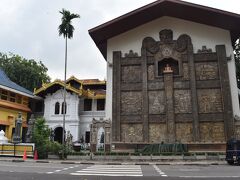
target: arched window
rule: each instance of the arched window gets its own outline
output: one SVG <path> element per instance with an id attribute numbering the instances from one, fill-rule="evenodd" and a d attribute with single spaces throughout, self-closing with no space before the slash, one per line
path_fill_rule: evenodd
<path id="1" fill-rule="evenodd" d="M 67 113 L 67 105 L 65 101 L 65 108 L 64 105 L 64 101 L 62 104 L 62 114 L 65 114 Z M 64 112 L 65 109 L 65 113 Z"/>
<path id="2" fill-rule="evenodd" d="M 57 102 L 55 104 L 55 114 L 59 114 L 60 112 L 60 104 L 61 103 Z"/>
<path id="3" fill-rule="evenodd" d="M 173 75 L 179 75 L 179 66 L 178 61 L 175 60 L 171 58 L 166 58 L 158 62 L 158 76 L 163 76 L 163 72 L 166 66 L 169 66 L 173 71 Z"/>

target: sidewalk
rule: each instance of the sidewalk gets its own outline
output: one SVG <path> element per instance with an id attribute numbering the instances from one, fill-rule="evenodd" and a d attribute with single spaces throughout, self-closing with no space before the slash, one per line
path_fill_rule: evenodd
<path id="1" fill-rule="evenodd" d="M 117 160 L 112 161 L 108 160 L 106 161 L 102 160 L 96 161 L 91 160 L 85 161 L 86 160 L 81 161 L 77 160 L 68 160 L 50 159 L 36 160 L 29 158 L 25 160 L 21 159 L 23 158 L 15 157 L 17 158 L 11 157 L 0 157 L 0 162 L 22 162 L 41 163 L 46 163 L 65 164 L 81 164 L 92 165 L 96 164 L 105 165 L 197 165 L 201 166 L 216 165 L 226 165 L 227 163 L 226 161 L 222 160 L 176 160 L 178 161 L 169 160 L 159 161 L 161 160 L 155 161 L 125 161 Z"/>

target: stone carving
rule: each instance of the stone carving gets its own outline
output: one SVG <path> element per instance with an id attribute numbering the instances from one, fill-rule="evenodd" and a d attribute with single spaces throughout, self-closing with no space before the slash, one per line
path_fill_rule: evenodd
<path id="1" fill-rule="evenodd" d="M 149 114 L 160 114 L 165 113 L 165 96 L 164 91 L 149 91 L 148 95 L 149 97 Z"/>
<path id="2" fill-rule="evenodd" d="M 26 141 L 27 143 L 31 143 L 32 141 L 33 132 L 35 120 L 34 117 L 34 115 L 32 114 L 28 122 L 28 129 L 26 135 Z"/>
<path id="3" fill-rule="evenodd" d="M 182 143 L 190 142 L 193 141 L 193 137 L 192 133 L 193 135 L 192 123 L 176 123 L 176 135 L 177 139 L 176 140 Z"/>
<path id="4" fill-rule="evenodd" d="M 148 68 L 148 80 L 154 80 L 154 65 L 149 65 Z"/>
<path id="5" fill-rule="evenodd" d="M 143 140 L 143 126 L 140 124 L 122 124 L 121 127 L 121 140 L 124 142 L 142 142 Z"/>
<path id="6" fill-rule="evenodd" d="M 181 34 L 177 40 L 176 45 L 175 43 L 175 48 L 178 52 L 182 52 L 186 50 L 188 46 L 188 44 L 191 44 L 191 39 L 188 35 L 184 34 L 182 36 Z"/>
<path id="7" fill-rule="evenodd" d="M 200 133 L 201 141 L 206 142 L 216 142 L 225 141 L 224 130 L 224 126 L 223 122 L 219 122 L 215 123 L 203 122 L 205 123 L 200 123 Z"/>
<path id="8" fill-rule="evenodd" d="M 172 56 L 172 52 L 173 53 L 171 48 L 167 46 L 164 47 L 160 50 L 162 50 L 162 54 L 164 57 L 168 57 Z"/>
<path id="9" fill-rule="evenodd" d="M 202 49 L 200 49 L 199 48 L 198 53 L 212 53 L 212 49 L 210 47 L 208 50 L 206 46 L 202 46 Z"/>
<path id="10" fill-rule="evenodd" d="M 183 63 L 183 80 L 189 80 L 189 72 L 188 63 Z"/>
<path id="11" fill-rule="evenodd" d="M 195 63 L 196 73 L 196 79 L 199 80 L 207 80 L 218 79 L 218 64 L 214 62 L 209 62 L 207 63 Z"/>
<path id="12" fill-rule="evenodd" d="M 222 112 L 223 110 L 222 104 L 221 93 L 220 89 L 202 89 L 197 91 L 198 99 L 199 113 L 211 113 Z"/>
<path id="13" fill-rule="evenodd" d="M 149 52 L 153 54 L 154 54 L 159 51 L 159 47 L 157 42 L 151 37 L 148 37 L 144 38 L 144 39 L 142 43 L 142 48 L 147 50 Z"/>
<path id="14" fill-rule="evenodd" d="M 122 92 L 121 95 L 121 113 L 122 115 L 131 114 L 141 114 L 142 112 L 142 92 L 137 92 L 133 91 L 135 92 Z"/>
<path id="15" fill-rule="evenodd" d="M 122 69 L 122 79 L 121 77 L 122 82 L 128 83 L 133 82 L 140 82 L 142 81 L 141 68 L 140 66 L 123 66 Z"/>
<path id="16" fill-rule="evenodd" d="M 164 43 L 168 43 L 172 41 L 173 39 L 173 31 L 169 29 L 164 29 L 163 31 L 162 29 L 159 33 L 159 37 L 161 42 Z"/>
<path id="17" fill-rule="evenodd" d="M 90 130 L 91 138 L 90 136 L 91 151 L 94 152 L 100 147 L 104 147 L 105 152 L 106 151 L 110 151 L 110 140 L 111 132 L 111 123 L 110 119 L 105 119 L 101 118 L 98 120 L 97 121 L 94 117 L 90 126 Z M 103 133 L 103 137 L 102 135 Z M 101 139 L 102 138 L 104 139 Z"/>
<path id="18" fill-rule="evenodd" d="M 13 136 L 13 142 L 16 143 L 20 143 L 21 139 L 21 135 L 22 123 L 22 115 L 19 111 L 18 117 L 15 122 L 15 132 Z"/>
<path id="19" fill-rule="evenodd" d="M 191 93 L 190 90 L 175 90 L 174 92 L 174 96 L 175 104 L 174 102 L 175 113 L 192 113 L 191 97 Z"/>
<path id="20" fill-rule="evenodd" d="M 166 124 L 149 124 L 149 142 L 156 143 L 166 142 L 166 135 L 167 131 L 166 128 Z"/>
<path id="21" fill-rule="evenodd" d="M 130 58 L 134 57 L 138 57 L 138 53 L 135 52 L 134 54 L 133 50 L 130 50 L 129 53 L 125 53 L 125 57 L 130 57 Z"/>
<path id="22" fill-rule="evenodd" d="M 235 137 L 238 139 L 240 139 L 240 125 L 236 125 L 238 126 L 235 126 Z"/>

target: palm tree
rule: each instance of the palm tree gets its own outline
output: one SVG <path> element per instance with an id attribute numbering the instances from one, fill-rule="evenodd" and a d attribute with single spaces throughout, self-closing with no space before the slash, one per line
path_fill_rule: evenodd
<path id="1" fill-rule="evenodd" d="M 65 123 L 66 105 L 66 80 L 67 62 L 67 39 L 71 39 L 73 36 L 74 28 L 72 24 L 71 20 L 76 18 L 80 18 L 81 17 L 77 14 L 74 14 L 70 13 L 70 11 L 63 9 L 61 10 L 63 11 L 59 11 L 62 15 L 61 21 L 63 22 L 58 26 L 59 36 L 63 35 L 65 39 L 65 61 L 64 84 L 64 100 L 63 105 L 63 125 L 62 142 L 64 146 L 65 144 Z"/>

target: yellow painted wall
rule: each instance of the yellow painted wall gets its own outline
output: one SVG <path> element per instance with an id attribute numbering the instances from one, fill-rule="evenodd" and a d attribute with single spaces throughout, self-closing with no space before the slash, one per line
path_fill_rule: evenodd
<path id="1" fill-rule="evenodd" d="M 9 122 L 10 125 L 8 127 L 6 124 L 6 129 L 5 136 L 10 140 L 12 140 L 12 128 L 15 128 L 15 121 L 18 116 L 18 113 L 21 112 L 22 114 L 23 122 L 26 122 L 27 118 L 27 112 L 22 112 L 18 110 L 9 109 L 1 107 L 0 108 L 0 120 L 6 121 Z"/>

